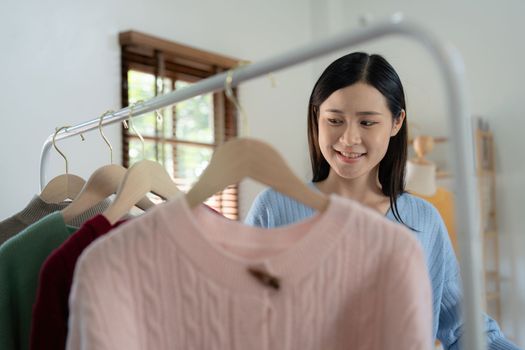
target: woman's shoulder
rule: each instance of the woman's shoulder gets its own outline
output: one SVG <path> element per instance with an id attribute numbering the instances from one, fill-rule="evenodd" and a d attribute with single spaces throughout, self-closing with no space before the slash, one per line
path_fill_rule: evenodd
<path id="1" fill-rule="evenodd" d="M 430 202 L 409 193 L 404 193 L 398 197 L 397 202 L 399 214 L 404 224 L 410 228 L 420 242 L 427 258 L 429 266 L 435 266 L 434 269 L 441 268 L 446 261 L 452 259 L 453 255 L 452 245 L 451 245 L 447 230 L 442 218 L 437 209 Z M 438 270 L 432 270 L 433 275 Z"/>
<path id="2" fill-rule="evenodd" d="M 438 211 L 434 206 L 434 205 L 424 199 L 411 194 L 407 192 L 405 192 L 398 197 L 396 202 L 398 211 L 401 218 L 404 222 L 407 225 L 418 231 L 427 231 L 432 228 L 434 229 L 441 224 L 442 219 Z"/>
<path id="3" fill-rule="evenodd" d="M 397 205 L 399 209 L 405 212 L 411 212 L 414 214 L 433 216 L 439 216 L 437 209 L 431 203 L 424 199 L 409 193 L 405 192 L 398 197 L 397 201 Z"/>
<path id="4" fill-rule="evenodd" d="M 260 192 L 256 197 L 254 201 L 267 204 L 274 204 L 277 202 L 287 201 L 289 198 L 274 189 L 270 187 L 269 187 Z"/>
<path id="5" fill-rule="evenodd" d="M 315 211 L 309 207 L 271 188 L 267 188 L 257 195 L 253 202 L 245 220 L 246 224 L 265 227 L 278 227 L 284 225 L 290 224 L 313 215 Z"/>
<path id="6" fill-rule="evenodd" d="M 408 193 L 405 193 L 398 197 L 397 203 L 399 207 L 399 213 L 405 224 L 411 228 L 416 236 L 419 240 L 427 257 L 429 267 L 432 267 L 430 271 L 432 276 L 438 276 L 440 272 L 449 275 L 453 275 L 456 268 L 455 264 L 456 260 L 454 252 L 446 226 L 439 212 L 434 205 L 424 199 Z"/>
<path id="7" fill-rule="evenodd" d="M 290 197 L 283 194 L 272 188 L 267 188 L 258 194 L 253 202 L 266 207 L 277 208 L 302 208 L 306 206 L 300 202 Z"/>

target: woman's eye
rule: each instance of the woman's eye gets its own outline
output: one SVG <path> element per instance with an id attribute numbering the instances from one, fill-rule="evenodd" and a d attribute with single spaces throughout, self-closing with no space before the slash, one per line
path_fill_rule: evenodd
<path id="1" fill-rule="evenodd" d="M 341 121 L 337 119 L 329 118 L 327 120 L 329 124 L 334 125 L 340 125 L 341 123 Z"/>
<path id="2" fill-rule="evenodd" d="M 368 126 L 366 127 L 371 126 L 372 126 L 376 124 L 377 124 L 377 122 L 371 121 L 363 121 L 362 120 L 361 125 Z"/>

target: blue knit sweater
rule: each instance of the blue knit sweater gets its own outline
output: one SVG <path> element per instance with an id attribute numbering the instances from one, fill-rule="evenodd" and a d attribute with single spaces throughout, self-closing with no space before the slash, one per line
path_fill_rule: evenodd
<path id="1" fill-rule="evenodd" d="M 437 210 L 430 203 L 406 193 L 398 197 L 397 201 L 398 211 L 404 223 L 415 230 L 414 233 L 422 245 L 426 258 L 433 291 L 433 336 L 441 341 L 445 349 L 460 349 L 458 341 L 462 333 L 459 306 L 461 295 L 458 264 L 446 229 L 442 219 Z M 290 224 L 308 217 L 314 214 L 314 210 L 302 204 L 271 189 L 267 189 L 257 196 L 245 220 L 247 224 L 267 228 L 272 228 Z M 510 349 L 518 349 L 513 343 L 505 339 L 496 322 L 485 314 L 484 317 L 488 343 L 491 350 Z M 385 215 L 389 220 L 396 221 L 391 210 Z"/>

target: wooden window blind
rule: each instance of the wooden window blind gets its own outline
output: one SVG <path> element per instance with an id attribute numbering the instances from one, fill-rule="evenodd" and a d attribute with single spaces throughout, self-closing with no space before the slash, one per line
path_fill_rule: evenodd
<path id="1" fill-rule="evenodd" d="M 207 165 L 215 148 L 229 139 L 237 136 L 238 128 L 235 106 L 228 100 L 223 92 L 200 96 L 134 119 L 133 126 L 144 138 L 143 145 L 138 135 L 130 128 L 122 127 L 122 162 L 125 168 L 142 159 L 150 159 L 162 163 L 177 185 L 183 191 L 188 191 Z M 120 32 L 119 39 L 121 50 L 121 98 L 123 107 L 178 89 L 218 73 L 238 66 L 241 60 L 209 52 L 134 31 Z M 209 199 L 206 203 L 230 219 L 238 220 L 238 185 L 232 185 Z"/>

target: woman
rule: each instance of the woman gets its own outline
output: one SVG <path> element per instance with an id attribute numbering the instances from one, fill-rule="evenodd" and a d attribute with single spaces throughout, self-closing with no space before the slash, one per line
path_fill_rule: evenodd
<path id="1" fill-rule="evenodd" d="M 308 136 L 313 176 L 311 186 L 326 194 L 334 193 L 357 201 L 382 213 L 386 218 L 400 223 L 411 229 L 421 243 L 426 256 L 433 292 L 433 335 L 441 341 L 445 349 L 458 349 L 462 326 L 459 307 L 461 296 L 458 265 L 444 223 L 436 209 L 430 203 L 404 192 L 404 171 L 407 158 L 407 134 L 405 96 L 401 82 L 392 66 L 381 56 L 357 52 L 342 57 L 332 63 L 323 73 L 315 85 L 310 98 L 308 112 Z M 313 215 L 314 210 L 269 188 L 256 198 L 246 218 L 248 224 L 269 228 L 290 224 Z M 489 349 L 518 349 L 515 345 L 505 339 L 495 321 L 484 314 Z"/>

